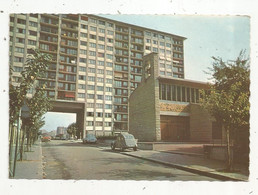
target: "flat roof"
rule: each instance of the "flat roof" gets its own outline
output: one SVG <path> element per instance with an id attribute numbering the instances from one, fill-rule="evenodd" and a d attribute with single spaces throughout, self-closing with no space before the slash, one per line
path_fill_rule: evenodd
<path id="1" fill-rule="evenodd" d="M 122 25 L 128 26 L 128 25 L 132 27 L 138 28 L 142 28 L 143 30 L 152 31 L 159 33 L 161 33 L 167 35 L 173 36 L 184 40 L 188 38 L 181 36 L 170 33 L 157 30 L 145 27 L 139 26 L 132 24 L 124 22 L 119 21 L 112 19 L 106 18 L 102 16 L 90 14 L 84 14 L 86 15 L 95 17 L 107 20 L 114 22 L 119 23 Z"/>
<path id="2" fill-rule="evenodd" d="M 158 80 L 168 83 L 172 83 L 173 81 L 173 84 L 185 85 L 189 85 L 195 87 L 204 88 L 208 89 L 210 84 L 211 84 L 211 83 L 199 81 L 191 80 L 187 79 L 173 78 L 164 76 L 160 76 L 159 75 Z"/>

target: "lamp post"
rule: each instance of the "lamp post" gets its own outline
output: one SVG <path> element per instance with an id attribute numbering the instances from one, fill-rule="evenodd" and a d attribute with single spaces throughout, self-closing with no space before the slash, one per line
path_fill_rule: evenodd
<path id="1" fill-rule="evenodd" d="M 17 134 L 16 138 L 15 153 L 14 158 L 13 175 L 14 178 L 15 174 L 16 166 L 17 156 L 18 146 L 19 142 L 19 138 L 20 134 L 19 135 L 21 124 L 19 123 L 21 123 L 20 119 L 25 119 L 30 117 L 30 111 L 28 106 L 26 100 L 24 100 L 24 104 L 23 105 L 19 111 L 19 113 L 17 123 Z"/>

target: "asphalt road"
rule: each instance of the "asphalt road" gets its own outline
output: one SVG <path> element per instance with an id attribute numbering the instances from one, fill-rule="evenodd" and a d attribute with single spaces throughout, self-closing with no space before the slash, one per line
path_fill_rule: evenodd
<path id="1" fill-rule="evenodd" d="M 113 151 L 108 147 L 104 147 L 99 145 L 85 144 L 68 141 L 52 140 L 52 141 L 42 143 L 43 160 L 45 179 L 62 179 L 85 180 L 154 180 L 185 181 L 215 181 L 215 179 L 198 175 L 184 171 L 158 164 L 135 158 L 123 155 L 118 151 Z"/>

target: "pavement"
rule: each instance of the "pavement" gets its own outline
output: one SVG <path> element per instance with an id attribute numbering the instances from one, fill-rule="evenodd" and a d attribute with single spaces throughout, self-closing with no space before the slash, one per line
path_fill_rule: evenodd
<path id="1" fill-rule="evenodd" d="M 231 173 L 222 171 L 225 167 L 225 162 L 217 160 L 213 160 L 205 158 L 199 153 L 194 154 L 192 151 L 188 152 L 184 150 L 184 152 L 179 152 L 171 150 L 167 150 L 167 151 L 162 148 L 162 151 L 148 150 L 142 150 L 134 151 L 128 150 L 124 152 L 121 152 L 121 154 L 138 158 L 161 164 L 194 173 L 214 178 L 219 180 L 226 181 L 248 181 L 249 173 L 248 169 L 244 165 L 238 164 L 234 167 L 235 171 L 234 173 L 230 172 Z M 14 179 L 43 179 L 44 177 L 43 173 L 42 154 L 41 141 L 37 141 L 32 147 L 31 152 L 25 152 L 24 159 L 23 161 L 17 161 L 16 167 L 16 171 Z"/>

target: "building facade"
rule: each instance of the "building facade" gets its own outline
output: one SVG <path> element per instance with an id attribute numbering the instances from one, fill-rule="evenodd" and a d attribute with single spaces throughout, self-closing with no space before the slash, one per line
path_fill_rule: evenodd
<path id="1" fill-rule="evenodd" d="M 157 53 L 153 53 L 148 55 L 144 56 L 143 63 L 143 71 L 142 82 L 138 87 L 131 95 L 129 99 L 129 132 L 131 133 L 141 141 L 158 141 L 209 142 L 225 139 L 222 133 L 222 127 L 210 116 L 208 112 L 199 105 L 200 94 L 200 90 L 208 90 L 210 86 L 206 83 L 193 81 L 185 79 L 178 79 L 165 76 L 160 74 L 161 70 L 160 67 L 162 63 Z"/>
<path id="2" fill-rule="evenodd" d="M 40 85 L 45 85 L 47 90 L 47 95 L 52 98 L 56 102 L 65 102 L 68 106 L 69 102 L 82 104 L 84 117 L 81 117 L 84 136 L 87 132 L 99 135 L 109 135 L 117 131 L 128 131 L 128 123 L 129 117 L 128 100 L 129 96 L 138 86 L 141 81 L 142 74 L 143 56 L 152 52 L 158 52 L 160 63 L 160 75 L 172 78 L 184 78 L 184 56 L 183 47 L 184 37 L 124 23 L 108 19 L 94 15 L 75 14 L 62 14 L 58 15 L 48 14 L 10 14 L 10 65 L 13 69 L 12 82 L 15 86 L 19 83 L 26 57 L 30 48 L 38 48 L 42 52 L 51 54 L 53 58 L 46 75 L 38 81 Z"/>

